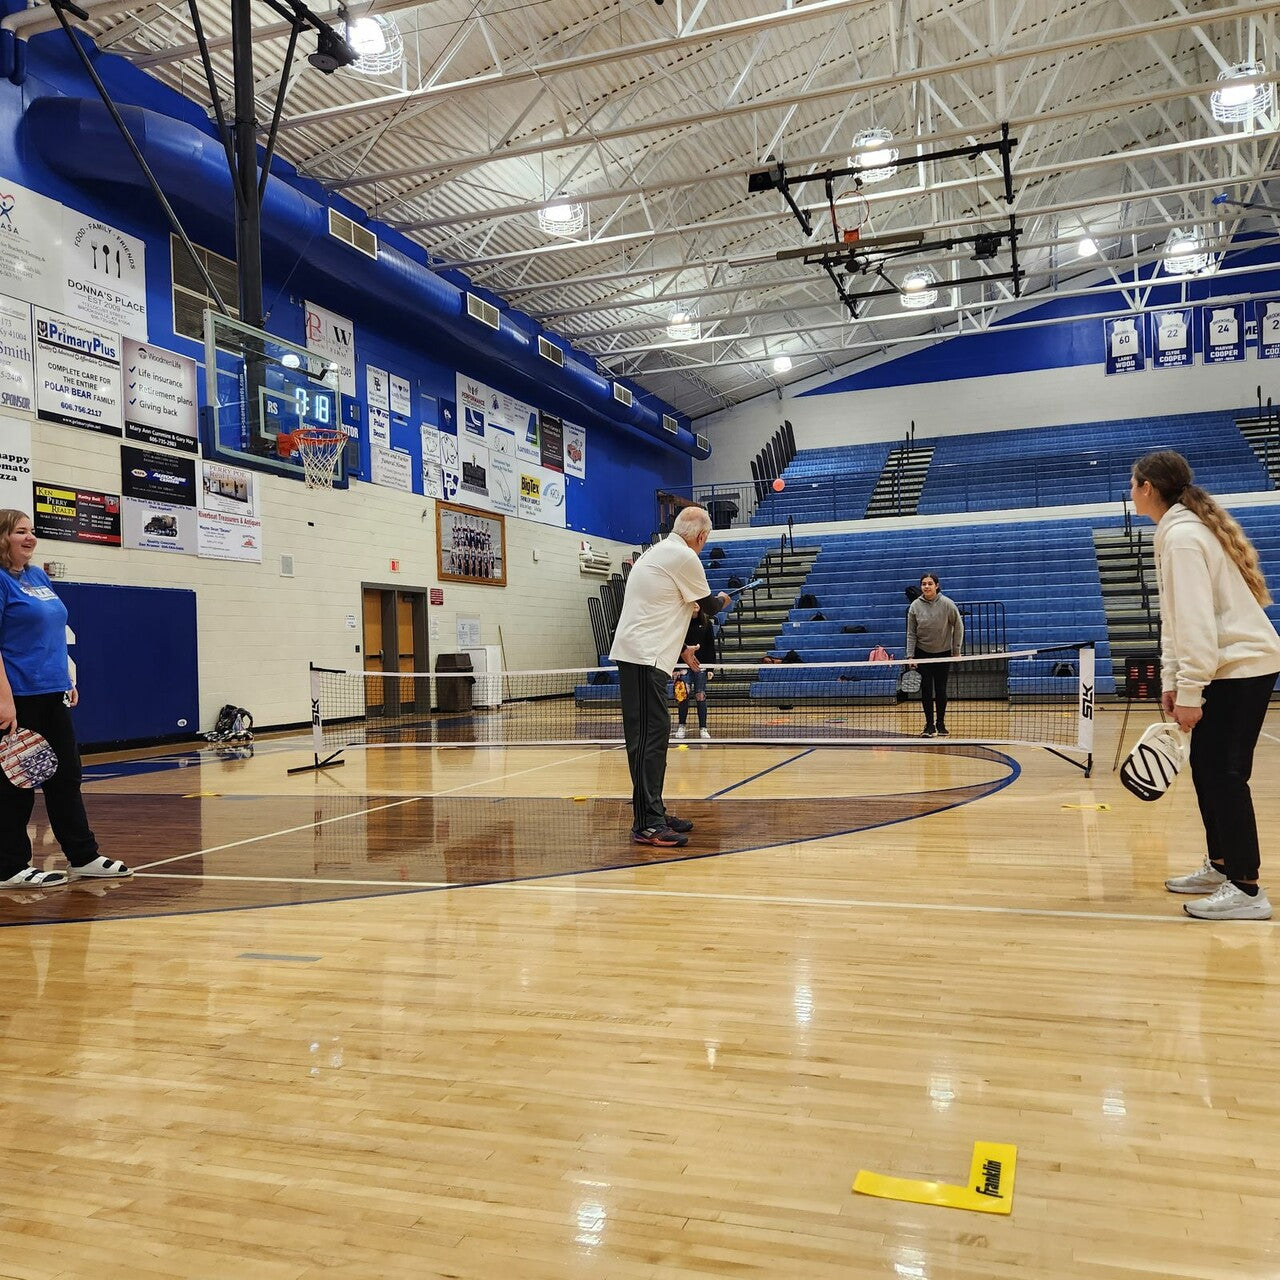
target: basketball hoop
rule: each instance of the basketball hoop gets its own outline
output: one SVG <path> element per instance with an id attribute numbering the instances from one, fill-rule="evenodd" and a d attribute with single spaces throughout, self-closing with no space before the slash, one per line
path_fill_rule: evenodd
<path id="1" fill-rule="evenodd" d="M 346 432 L 334 429 L 305 427 L 293 433 L 294 442 L 302 460 L 305 484 L 309 488 L 332 488 L 338 469 L 338 459 L 347 439 Z"/>

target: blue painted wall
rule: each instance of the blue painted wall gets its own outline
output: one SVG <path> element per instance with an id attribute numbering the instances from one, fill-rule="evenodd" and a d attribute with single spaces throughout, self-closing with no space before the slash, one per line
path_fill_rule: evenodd
<path id="1" fill-rule="evenodd" d="M 803 392 L 802 396 L 825 395 L 1104 363 L 1104 312 L 1129 312 L 1131 303 L 1115 286 L 1102 286 L 1086 297 L 1067 298 L 1028 308 L 995 323 L 987 332 L 940 339 L 929 346 Z M 1213 276 L 1190 280 L 1185 287 L 1179 282 L 1154 284 L 1145 304 L 1150 307 L 1196 306 L 1217 298 L 1280 293 L 1279 269 L 1232 277 Z M 1226 255 L 1223 267 L 1263 265 L 1277 261 L 1275 248 L 1251 248 L 1244 239 Z M 1005 326 L 1048 319 L 1061 321 L 1041 328 L 1002 331 Z M 1148 287 L 1156 266 L 1141 268 L 1139 287 Z M 1195 347 L 1200 350 L 1200 333 L 1195 334 Z"/>
<path id="2" fill-rule="evenodd" d="M 0 175 L 139 236 L 147 243 L 148 337 L 156 343 L 202 360 L 203 346 L 172 333 L 170 227 L 152 198 L 109 186 L 95 189 L 65 180 L 49 168 L 22 129 L 22 115 L 33 100 L 50 94 L 96 100 L 96 92 L 61 30 L 36 36 L 25 45 L 25 77 L 20 85 L 0 78 Z M 355 321 L 359 399 L 363 400 L 366 361 L 410 380 L 414 389 L 414 416 L 408 426 L 393 427 L 392 444 L 411 453 L 416 488 L 421 489 L 420 421 L 437 422 L 433 405 L 455 397 L 455 365 L 437 351 L 429 355 L 415 335 L 389 328 L 375 305 L 308 282 L 305 244 L 293 260 L 270 259 L 264 263 L 264 296 L 270 330 L 297 342 L 303 336 L 303 301 L 307 298 Z M 615 429 L 587 426 L 587 481 L 565 477 L 568 528 L 625 541 L 646 541 L 653 526 L 655 488 L 688 486 L 692 477 L 692 458 L 620 421 Z M 119 58 L 93 53 L 96 68 L 117 102 L 142 107 L 182 121 L 212 136 L 212 129 L 201 110 Z M 289 165 L 277 161 L 272 181 L 284 180 L 321 204 L 327 203 L 376 232 L 381 241 L 423 265 L 429 265 L 427 253 L 400 234 L 372 221 L 348 201 L 328 196 L 317 183 L 297 177 Z M 206 209 L 183 213 L 183 223 L 193 241 L 227 257 L 234 257 L 233 223 L 225 203 L 211 200 Z M 481 366 L 464 372 L 542 408 L 528 383 L 514 386 L 503 370 Z M 369 450 L 367 428 L 361 424 L 361 474 L 368 476 Z M 637 402 L 660 413 L 673 411 L 633 387 Z M 504 307 L 505 312 L 534 332 L 537 325 Z M 457 273 L 440 273 L 462 287 L 472 287 Z M 13 53 L 11 48 L 0 48 L 0 63 Z M 577 357 L 593 367 L 595 362 L 577 352 Z"/>

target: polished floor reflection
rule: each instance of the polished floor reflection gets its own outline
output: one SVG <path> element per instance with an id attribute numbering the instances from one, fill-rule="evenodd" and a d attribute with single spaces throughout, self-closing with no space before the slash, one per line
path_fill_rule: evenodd
<path id="1" fill-rule="evenodd" d="M 20 1277 L 463 1277 L 467 1280 L 753 1276 L 964 1280 L 992 1277 L 1273 1277 L 1280 1269 L 1274 1214 L 1280 1115 L 1268 1096 L 1280 1041 L 1280 961 L 1273 924 L 1190 922 L 1159 881 L 1202 856 L 1190 788 L 1142 806 L 1107 772 L 1119 716 L 1104 714 L 1094 779 L 1043 753 L 918 746 L 858 750 L 694 747 L 672 752 L 667 801 L 698 826 L 679 858 L 626 842 L 626 762 L 620 751 L 503 749 L 355 752 L 341 770 L 288 778 L 306 743 L 262 743 L 251 760 L 187 753 L 94 766 L 88 806 L 105 848 L 143 869 L 132 882 L 0 898 L 6 1158 L 0 1275 Z M 962 1178 L 975 1140 L 1015 1143 L 1019 1162 L 1013 1213 L 1006 1219 L 852 1195 L 857 1170 L 951 1182 Z M 1255 775 L 1264 830 L 1276 829 L 1280 716 L 1272 715 Z M 35 838 L 47 866 L 60 863 L 40 819 Z"/>

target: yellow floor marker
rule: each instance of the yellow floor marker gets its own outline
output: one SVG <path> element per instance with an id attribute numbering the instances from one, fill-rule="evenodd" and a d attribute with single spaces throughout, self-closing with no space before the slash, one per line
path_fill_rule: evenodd
<path id="1" fill-rule="evenodd" d="M 889 1199 L 1005 1215 L 1011 1213 L 1016 1160 L 1016 1146 L 977 1141 L 974 1145 L 968 1184 L 961 1186 L 918 1180 L 903 1179 L 860 1170 L 853 1184 L 853 1192 Z"/>
<path id="2" fill-rule="evenodd" d="M 1062 809 L 1096 811 L 1110 811 L 1111 805 L 1104 803 L 1074 804 L 1069 803 L 1061 805 Z"/>

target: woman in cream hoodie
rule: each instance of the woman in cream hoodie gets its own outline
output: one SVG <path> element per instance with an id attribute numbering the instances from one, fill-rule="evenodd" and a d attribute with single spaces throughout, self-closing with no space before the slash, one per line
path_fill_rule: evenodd
<path id="1" fill-rule="evenodd" d="M 1184 905 L 1186 913 L 1201 920 L 1270 919 L 1273 909 L 1258 882 L 1260 858 L 1256 823 L 1249 785 L 1254 752 L 1280 666 L 1280 639 L 1262 607 L 1272 601 L 1255 549 L 1237 522 L 1203 489 L 1193 484 L 1191 467 L 1179 453 L 1160 450 L 1143 456 L 1132 467 L 1131 494 L 1136 512 L 1157 522 L 1154 549 L 1162 628 L 1162 707 L 1184 731 L 1191 731 L 1190 768 L 1206 834 L 1207 855 L 1201 870 L 1165 881 L 1170 892 L 1210 895 Z"/>

